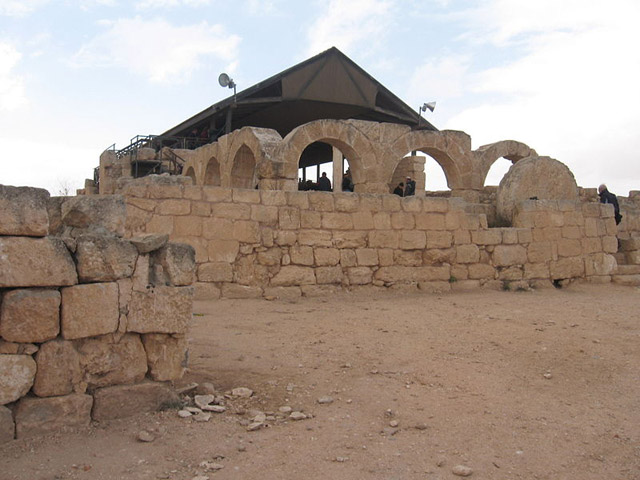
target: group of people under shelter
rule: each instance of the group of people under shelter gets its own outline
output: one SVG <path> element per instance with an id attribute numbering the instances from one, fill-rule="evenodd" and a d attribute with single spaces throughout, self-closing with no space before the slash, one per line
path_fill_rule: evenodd
<path id="1" fill-rule="evenodd" d="M 406 176 L 406 182 L 400 182 L 396 187 L 393 192 L 393 194 L 403 197 L 411 196 L 415 195 L 416 182 L 410 178 L 412 177 Z"/>

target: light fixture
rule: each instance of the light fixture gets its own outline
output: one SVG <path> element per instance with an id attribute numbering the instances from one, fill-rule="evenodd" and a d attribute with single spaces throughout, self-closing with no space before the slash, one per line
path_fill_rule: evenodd
<path id="1" fill-rule="evenodd" d="M 431 111 L 432 112 L 435 110 L 436 102 L 434 101 L 426 103 L 419 107 L 419 113 L 421 116 L 421 112 L 425 112 L 427 109 Z"/>
<path id="2" fill-rule="evenodd" d="M 233 88 L 234 92 L 234 101 L 235 103 L 236 91 L 236 85 L 232 78 L 227 74 L 222 72 L 219 76 L 218 81 L 220 85 L 220 86 L 224 87 Z"/>

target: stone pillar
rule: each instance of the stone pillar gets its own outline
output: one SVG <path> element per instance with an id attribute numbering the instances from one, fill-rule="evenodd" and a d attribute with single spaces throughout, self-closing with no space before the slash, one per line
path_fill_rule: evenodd
<path id="1" fill-rule="evenodd" d="M 332 146 L 333 156 L 333 183 L 332 187 L 334 192 L 342 192 L 343 163 L 343 153 L 338 149 Z"/>

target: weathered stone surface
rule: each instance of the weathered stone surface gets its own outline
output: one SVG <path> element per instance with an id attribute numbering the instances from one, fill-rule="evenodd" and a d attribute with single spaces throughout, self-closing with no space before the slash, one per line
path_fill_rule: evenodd
<path id="1" fill-rule="evenodd" d="M 13 440 L 15 435 L 15 426 L 13 418 L 11 411 L 6 407 L 0 405 L 0 445 L 9 441 Z"/>
<path id="2" fill-rule="evenodd" d="M 599 275 L 609 275 L 616 273 L 617 265 L 616 258 L 612 255 L 604 253 L 598 253 L 588 256 L 585 260 L 585 272 L 587 276 Z"/>
<path id="3" fill-rule="evenodd" d="M 43 189 L 27 187 L 17 187 L 0 185 L 0 235 L 13 236 L 44 236 L 48 234 L 49 226 L 49 219 L 47 208 L 49 193 Z"/>
<path id="4" fill-rule="evenodd" d="M 130 239 L 130 241 L 136 248 L 139 254 L 145 254 L 159 249 L 166 245 L 168 241 L 169 236 L 166 234 L 146 234 L 142 235 L 137 235 Z"/>
<path id="5" fill-rule="evenodd" d="M 18 439 L 58 432 L 67 429 L 88 426 L 91 420 L 91 411 L 93 399 L 90 395 L 78 394 L 45 398 L 38 398 L 26 397 L 19 401 L 15 411 L 16 433 Z"/>
<path id="6" fill-rule="evenodd" d="M 517 207 L 520 202 L 536 197 L 540 200 L 578 200 L 578 193 L 576 181 L 570 170 L 562 163 L 549 157 L 533 156 L 517 161 L 509 170 L 500 183 L 496 194 L 497 214 L 500 220 L 508 225 L 512 224 Z"/>
<path id="7" fill-rule="evenodd" d="M 107 335 L 97 338 L 86 339 L 78 343 L 78 350 L 80 365 L 84 376 L 84 380 L 89 387 L 102 387 L 139 382 L 143 379 L 147 371 L 147 357 L 140 336 L 133 334 L 127 334 L 118 339 L 115 335 Z"/>
<path id="8" fill-rule="evenodd" d="M 73 392 L 84 393 L 84 386 L 81 385 L 82 379 L 78 354 L 75 349 L 72 342 L 63 340 L 53 340 L 42 345 L 36 355 L 37 371 L 33 387 L 33 393 L 40 397 L 46 397 L 67 395 Z"/>
<path id="9" fill-rule="evenodd" d="M 315 284 L 316 282 L 315 274 L 313 269 L 309 267 L 291 266 L 283 266 L 277 275 L 272 278 L 271 283 L 272 286 L 283 286 L 306 285 Z"/>
<path id="10" fill-rule="evenodd" d="M 102 283 L 79 285 L 62 289 L 62 303 L 61 314 L 62 336 L 66 339 L 75 339 L 102 335 L 114 332 L 118 329 L 119 319 L 119 302 L 118 285 L 114 282 Z"/>
<path id="11" fill-rule="evenodd" d="M 130 242 L 117 237 L 101 235 L 84 235 L 77 238 L 76 261 L 79 278 L 81 282 L 108 282 L 130 277 L 134 269 L 138 254 L 136 247 Z"/>
<path id="12" fill-rule="evenodd" d="M 50 237 L 42 238 L 12 237 L 0 237 L 0 288 L 65 286 L 77 284 L 77 277 L 75 265 L 63 241 L 57 238 Z"/>
<path id="13" fill-rule="evenodd" d="M 157 381 L 161 381 L 176 380 L 181 378 L 185 372 L 187 357 L 187 342 L 184 336 L 175 337 L 167 334 L 144 334 L 142 339 L 151 377 Z"/>
<path id="14" fill-rule="evenodd" d="M 517 245 L 497 245 L 493 253 L 493 264 L 496 266 L 501 266 L 524 265 L 527 261 L 527 251 L 525 247 Z"/>
<path id="15" fill-rule="evenodd" d="M 575 278 L 583 276 L 585 271 L 585 267 L 582 258 L 578 257 L 571 258 L 564 258 L 557 261 L 552 261 L 550 265 L 550 274 L 552 279 L 564 279 Z"/>
<path id="16" fill-rule="evenodd" d="M 257 287 L 241 285 L 230 283 L 224 283 L 221 289 L 221 296 L 225 298 L 236 299 L 261 298 L 263 292 L 261 287 Z"/>
<path id="17" fill-rule="evenodd" d="M 87 196 L 71 197 L 62 204 L 61 209 L 61 215 L 64 226 L 72 228 L 70 234 L 81 233 L 113 234 L 117 236 L 123 236 L 124 232 L 126 216 L 126 210 L 125 203 L 122 196 L 118 195 L 101 195 L 99 196 Z"/>
<path id="18" fill-rule="evenodd" d="M 128 315 L 128 331 L 143 333 L 185 333 L 191 318 L 194 292 L 192 287 L 172 287 L 160 286 L 145 292 L 133 292 Z"/>
<path id="19" fill-rule="evenodd" d="M 179 243 L 169 243 L 153 254 L 154 263 L 162 265 L 168 284 L 176 286 L 186 286 L 193 284 L 195 273 L 195 249 L 190 245 Z"/>
<path id="20" fill-rule="evenodd" d="M 231 264 L 224 262 L 216 262 L 214 263 L 203 263 L 198 266 L 197 276 L 199 281 L 204 282 L 231 282 L 233 278 L 233 269 Z"/>
<path id="21" fill-rule="evenodd" d="M 30 355 L 0 355 L 0 406 L 17 400 L 28 392 L 33 384 L 36 372 L 36 363 Z"/>
<path id="22" fill-rule="evenodd" d="M 56 337 L 60 330 L 60 321 L 59 314 L 61 294 L 56 290 L 32 289 L 19 289 L 6 292 L 2 298 L 2 304 L 0 310 L 0 336 L 9 342 L 28 343 L 36 342 L 41 343 Z"/>
<path id="23" fill-rule="evenodd" d="M 102 388 L 95 391 L 94 396 L 94 405 L 92 415 L 94 420 L 101 421 L 127 417 L 141 413 L 158 411 L 162 408 L 179 405 L 180 401 L 178 395 L 165 385 L 160 383 L 148 382 L 134 385 L 121 385 Z"/>

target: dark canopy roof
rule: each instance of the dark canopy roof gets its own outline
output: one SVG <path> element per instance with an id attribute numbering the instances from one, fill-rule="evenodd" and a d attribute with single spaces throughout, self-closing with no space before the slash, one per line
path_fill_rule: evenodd
<path id="1" fill-rule="evenodd" d="M 246 126 L 270 128 L 279 132 L 283 137 L 298 126 L 317 119 L 352 119 L 403 124 L 416 129 L 438 130 L 416 112 L 335 47 L 326 51 L 238 93 L 235 98 L 232 96 L 213 105 L 164 133 L 163 137 L 190 137 L 195 128 L 198 132 L 209 129 L 209 140 L 214 140 L 221 135 Z"/>

